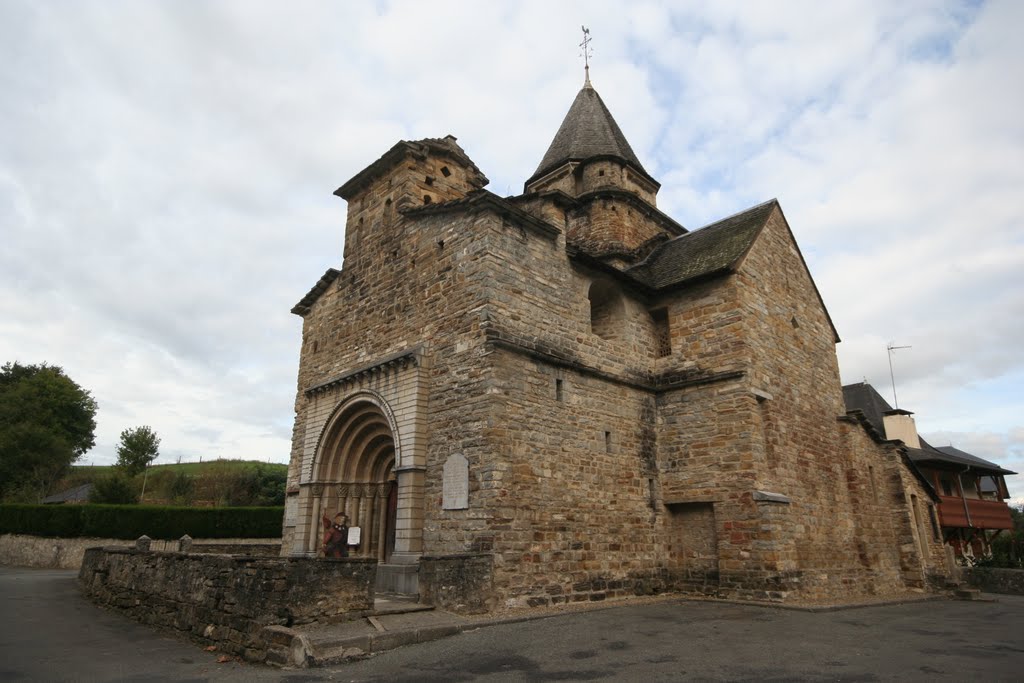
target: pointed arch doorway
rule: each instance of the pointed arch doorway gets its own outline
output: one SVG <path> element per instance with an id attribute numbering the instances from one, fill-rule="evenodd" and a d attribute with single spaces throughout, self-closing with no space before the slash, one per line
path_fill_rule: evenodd
<path id="1" fill-rule="evenodd" d="M 312 524 L 318 524 L 322 513 L 330 517 L 340 511 L 348 516 L 350 527 L 359 527 L 361 531 L 360 545 L 352 551 L 352 555 L 375 558 L 380 564 L 389 563 L 395 550 L 398 492 L 396 477 L 396 443 L 393 425 L 383 403 L 369 396 L 357 396 L 343 404 L 326 426 L 319 450 L 313 481 L 321 486 L 320 513 L 314 515 Z"/>

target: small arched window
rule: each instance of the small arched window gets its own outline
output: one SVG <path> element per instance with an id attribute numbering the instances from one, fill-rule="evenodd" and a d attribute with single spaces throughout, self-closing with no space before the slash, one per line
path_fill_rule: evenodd
<path id="1" fill-rule="evenodd" d="M 591 332 L 603 339 L 613 339 L 619 334 L 623 323 L 624 309 L 622 298 L 617 289 L 611 282 L 598 280 L 592 283 L 588 295 L 590 306 L 590 316 Z"/>

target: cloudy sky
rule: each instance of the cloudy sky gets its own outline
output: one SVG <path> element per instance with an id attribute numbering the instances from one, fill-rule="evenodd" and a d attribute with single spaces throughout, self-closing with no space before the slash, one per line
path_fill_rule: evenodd
<path id="1" fill-rule="evenodd" d="M 0 361 L 57 363 L 100 403 L 96 448 L 83 461 L 109 464 L 121 429 L 148 423 L 163 437 L 161 462 L 217 457 L 288 461 L 301 322 L 288 311 L 327 268 L 341 266 L 345 204 L 330 193 L 398 140 L 455 134 L 500 195 L 521 193 L 581 84 L 580 24 L 593 35 L 592 80 L 649 172 L 663 183 L 658 206 L 692 229 L 772 197 L 779 197 L 840 333 L 839 355 L 845 383 L 867 379 L 892 401 L 886 345 L 912 346 L 893 355 L 900 406 L 915 411 L 921 434 L 1024 472 L 1024 46 L 1024 2 L 600 2 L 189 2 L 0 0 Z M 1014 477 L 1010 493 L 1024 499 L 1024 477 Z"/>

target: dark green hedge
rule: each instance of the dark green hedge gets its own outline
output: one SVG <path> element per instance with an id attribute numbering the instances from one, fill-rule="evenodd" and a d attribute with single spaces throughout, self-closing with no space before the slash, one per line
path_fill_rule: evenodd
<path id="1" fill-rule="evenodd" d="M 0 533 L 12 533 L 52 537 L 89 537 L 123 539 L 134 539 L 145 534 L 154 539 L 177 539 L 186 534 L 196 539 L 225 538 L 280 538 L 284 507 L 206 508 L 112 505 L 29 505 L 9 504 L 0 506 Z"/>

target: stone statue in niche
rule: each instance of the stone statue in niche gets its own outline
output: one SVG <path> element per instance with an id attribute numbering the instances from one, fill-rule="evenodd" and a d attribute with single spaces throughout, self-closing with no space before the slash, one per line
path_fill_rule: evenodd
<path id="1" fill-rule="evenodd" d="M 445 462 L 443 469 L 443 509 L 448 510 L 467 509 L 469 500 L 469 467 L 468 460 L 461 454 L 457 453 L 449 456 Z"/>

